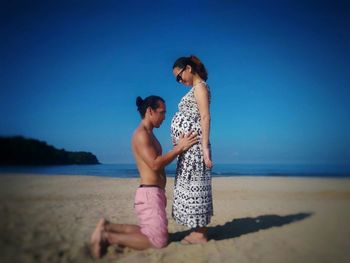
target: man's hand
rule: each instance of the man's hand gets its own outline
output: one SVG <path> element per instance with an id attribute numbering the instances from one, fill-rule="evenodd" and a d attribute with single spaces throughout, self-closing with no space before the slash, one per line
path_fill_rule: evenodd
<path id="1" fill-rule="evenodd" d="M 177 143 L 176 148 L 177 146 L 180 152 L 181 153 L 187 150 L 196 143 L 198 143 L 197 133 L 190 133 L 185 135 L 181 134 Z"/>

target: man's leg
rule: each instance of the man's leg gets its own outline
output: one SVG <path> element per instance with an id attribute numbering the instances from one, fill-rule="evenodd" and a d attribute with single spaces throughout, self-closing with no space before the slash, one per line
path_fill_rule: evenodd
<path id="1" fill-rule="evenodd" d="M 116 233 L 129 234 L 136 233 L 140 232 L 140 227 L 136 225 L 124 224 L 118 224 L 110 223 L 109 221 L 105 221 L 104 230 L 107 232 L 112 232 Z"/>
<path id="2" fill-rule="evenodd" d="M 100 258 L 105 251 L 104 251 L 107 245 L 105 241 L 103 239 L 103 234 L 105 222 L 105 219 L 100 219 L 96 227 L 91 236 L 90 243 L 90 247 L 91 255 L 95 258 Z"/>
<path id="3" fill-rule="evenodd" d="M 140 250 L 146 249 L 152 247 L 152 245 L 149 240 L 148 237 L 143 234 L 139 231 L 139 232 L 128 233 L 128 234 L 109 232 L 105 232 L 103 233 L 103 237 L 107 240 L 109 244 L 114 245 L 120 245 L 135 249 Z"/>
<path id="4" fill-rule="evenodd" d="M 108 222 L 104 219 L 100 219 L 91 237 L 91 242 L 90 247 L 91 253 L 94 258 L 99 258 L 102 256 L 108 245 L 120 245 L 139 250 L 150 248 L 152 245 L 147 237 L 140 232 L 140 227 L 136 225 L 122 224 L 113 224 Z"/>

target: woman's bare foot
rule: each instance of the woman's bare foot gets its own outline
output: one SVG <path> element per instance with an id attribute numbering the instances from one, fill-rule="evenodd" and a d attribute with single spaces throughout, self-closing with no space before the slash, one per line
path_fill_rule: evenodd
<path id="1" fill-rule="evenodd" d="M 181 242 L 183 244 L 203 244 L 208 242 L 206 235 L 203 233 L 196 232 L 192 232 L 184 238 Z"/>
<path id="2" fill-rule="evenodd" d="M 100 258 L 102 255 L 103 250 L 106 245 L 103 236 L 104 226 L 106 222 L 107 221 L 103 218 L 101 219 L 100 219 L 93 233 L 92 234 L 90 241 L 90 248 L 91 254 L 96 260 L 96 258 Z"/>

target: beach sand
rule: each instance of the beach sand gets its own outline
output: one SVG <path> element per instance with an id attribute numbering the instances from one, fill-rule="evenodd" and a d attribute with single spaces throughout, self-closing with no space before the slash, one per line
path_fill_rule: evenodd
<path id="1" fill-rule="evenodd" d="M 169 228 L 171 243 L 164 249 L 151 249 L 140 251 L 110 247 L 106 256 L 97 262 L 270 262 L 350 262 L 350 179 L 291 178 L 275 177 L 223 177 L 213 179 L 214 214 L 208 233 L 210 240 L 207 244 L 193 245 L 182 245 L 179 241 L 186 233 L 186 228 L 175 224 L 171 217 L 171 207 L 173 179 L 169 178 L 167 187 Z M 123 179 L 82 176 L 69 176 L 1 175 L 0 180 L 0 262 L 93 262 L 86 250 L 91 234 L 100 217 L 105 217 L 113 222 L 137 224 L 133 209 L 134 192 L 139 183 L 138 179 Z"/>

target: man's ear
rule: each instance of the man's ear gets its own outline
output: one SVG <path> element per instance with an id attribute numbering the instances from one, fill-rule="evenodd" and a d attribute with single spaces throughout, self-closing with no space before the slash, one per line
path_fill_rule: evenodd
<path id="1" fill-rule="evenodd" d="M 146 112 L 151 116 L 153 112 L 152 111 L 151 107 L 147 107 Z"/>

